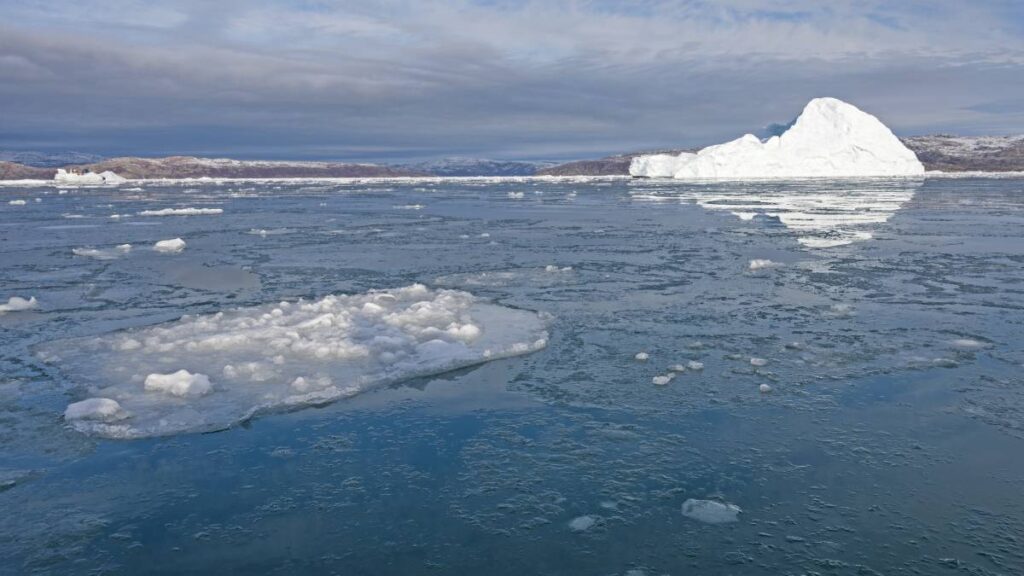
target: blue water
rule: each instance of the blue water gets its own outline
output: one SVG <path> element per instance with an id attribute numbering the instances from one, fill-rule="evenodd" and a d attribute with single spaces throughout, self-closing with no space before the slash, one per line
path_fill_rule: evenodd
<path id="1" fill-rule="evenodd" d="M 0 298 L 36 296 L 39 309 L 0 315 L 0 574 L 270 573 L 275 574 L 1024 574 L 1024 292 L 1024 180 L 926 180 L 921 182 L 685 184 L 636 181 L 574 182 L 390 182 L 339 184 L 210 184 L 111 189 L 0 188 Z M 228 431 L 131 441 L 93 439 L 68 429 L 60 416 L 67 404 L 83 397 L 70 367 L 45 364 L 34 353 L 44 343 L 268 302 L 413 284 L 463 289 L 501 304 L 552 313 L 551 340 L 544 351 L 369 392 L 325 407 L 262 416 Z M 681 515 L 681 504 L 690 498 L 726 501 L 743 509 L 736 523 L 711 525 Z M 182 206 L 223 208 L 222 215 L 179 217 L 108 217 Z M 75 247 L 109 248 L 126 242 L 136 246 L 126 257 L 103 261 L 71 254 Z M 148 249 L 154 241 L 176 237 L 189 242 L 183 254 L 163 256 Z M 672 364 L 703 362 L 661 387 L 651 383 Z M 569 528 L 582 515 L 595 520 L 586 531 Z M 775 265 L 751 271 L 751 259 L 770 259 Z"/>

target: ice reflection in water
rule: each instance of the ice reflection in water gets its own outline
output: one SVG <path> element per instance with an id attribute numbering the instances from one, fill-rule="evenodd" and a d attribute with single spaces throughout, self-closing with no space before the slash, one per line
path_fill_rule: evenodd
<path id="1" fill-rule="evenodd" d="M 857 181 L 846 187 L 841 186 L 837 189 L 833 181 L 826 191 L 819 183 L 811 181 L 778 184 L 760 183 L 717 185 L 696 185 L 668 188 L 646 188 L 632 192 L 632 199 L 639 201 L 677 201 L 685 203 L 693 203 L 710 210 L 727 210 L 746 222 L 764 218 L 778 222 L 799 234 L 798 243 L 809 248 L 825 248 L 846 245 L 855 241 L 872 239 L 874 227 L 887 222 L 904 204 L 910 201 L 922 184 L 922 180 Z"/>

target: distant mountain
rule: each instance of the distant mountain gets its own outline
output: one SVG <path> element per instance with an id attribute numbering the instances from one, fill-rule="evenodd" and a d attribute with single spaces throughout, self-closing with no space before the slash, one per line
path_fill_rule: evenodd
<path id="1" fill-rule="evenodd" d="M 50 168 L 57 168 L 75 164 L 85 164 L 101 161 L 104 157 L 97 155 L 72 151 L 56 152 L 49 153 L 45 152 L 0 150 L 0 161 L 11 162 L 31 167 Z"/>
<path id="2" fill-rule="evenodd" d="M 45 180 L 53 179 L 57 169 L 40 168 L 24 165 L 17 163 L 0 160 L 0 180 L 44 179 Z"/>
<path id="3" fill-rule="evenodd" d="M 530 176 L 535 174 L 540 170 L 554 165 L 554 162 L 540 162 L 506 161 L 455 157 L 434 161 L 411 164 L 405 167 L 438 176 Z"/>
<path id="4" fill-rule="evenodd" d="M 256 161 L 175 156 L 163 158 L 143 158 L 131 157 L 115 158 L 94 163 L 78 165 L 74 168 L 98 173 L 108 170 L 128 179 L 143 179 L 166 178 L 170 179 L 208 177 L 213 178 L 302 178 L 422 176 L 426 173 L 401 167 L 368 164 L 286 161 Z"/>

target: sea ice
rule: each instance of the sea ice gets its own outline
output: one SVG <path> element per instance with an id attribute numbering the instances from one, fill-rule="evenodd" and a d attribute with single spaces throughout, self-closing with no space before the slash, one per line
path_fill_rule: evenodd
<path id="1" fill-rule="evenodd" d="M 719 524 L 736 522 L 741 509 L 736 505 L 710 500 L 688 499 L 682 505 L 681 511 L 684 516 L 692 519 L 711 524 Z"/>
<path id="2" fill-rule="evenodd" d="M 120 244 L 111 249 L 77 248 L 72 249 L 74 255 L 94 258 L 100 260 L 110 260 L 118 258 L 130 252 L 132 248 L 132 244 Z"/>
<path id="3" fill-rule="evenodd" d="M 762 383 L 759 387 L 759 391 L 764 394 L 772 392 L 772 387 L 766 383 Z"/>
<path id="4" fill-rule="evenodd" d="M 54 177 L 54 181 L 64 184 L 91 185 L 118 185 L 128 180 L 111 171 L 105 171 L 99 174 L 91 172 L 80 174 L 70 173 L 63 169 L 58 169 Z"/>
<path id="5" fill-rule="evenodd" d="M 184 318 L 172 322 L 95 337 L 55 342 L 40 348 L 41 359 L 59 364 L 71 380 L 80 385 L 87 397 L 108 398 L 118 402 L 130 417 L 115 422 L 73 419 L 72 425 L 82 432 L 116 438 L 133 438 L 222 429 L 258 413 L 326 403 L 381 385 L 540 350 L 547 344 L 547 319 L 543 314 L 482 302 L 464 291 L 432 290 L 419 284 L 403 288 L 264 305 Z"/>
<path id="6" fill-rule="evenodd" d="M 583 532 L 588 530 L 594 526 L 597 522 L 595 517 L 588 515 L 580 516 L 573 519 L 569 522 L 569 528 L 575 532 Z"/>
<path id="7" fill-rule="evenodd" d="M 703 370 L 704 366 L 703 362 L 695 361 L 688 361 L 687 367 L 692 370 L 697 371 Z"/>
<path id="8" fill-rule="evenodd" d="M 652 383 L 661 386 L 666 385 L 674 379 L 676 375 L 675 373 L 670 373 L 665 375 L 659 375 L 652 378 Z"/>
<path id="9" fill-rule="evenodd" d="M 765 366 L 769 363 L 766 359 L 755 357 L 751 357 L 749 360 L 750 364 L 755 367 L 761 367 Z"/>
<path id="10" fill-rule="evenodd" d="M 35 297 L 31 297 L 27 300 L 24 298 L 15 296 L 9 298 L 8 303 L 0 305 L 0 316 L 8 312 L 23 311 L 33 309 L 37 307 L 38 303 Z"/>
<path id="11" fill-rule="evenodd" d="M 525 196 L 524 192 L 508 192 L 507 197 L 511 199 L 521 199 L 525 197 Z"/>
<path id="12" fill-rule="evenodd" d="M 218 215 L 223 213 L 223 209 L 219 208 L 201 208 L 188 207 L 184 208 L 167 208 L 156 210 L 148 210 L 140 211 L 137 215 L 144 216 L 178 216 L 201 215 Z"/>
<path id="13" fill-rule="evenodd" d="M 12 206 L 22 206 L 26 205 L 26 201 L 22 199 L 14 199 L 16 200 L 11 200 L 7 203 Z"/>
<path id="14" fill-rule="evenodd" d="M 649 354 L 645 352 L 639 352 L 635 354 L 634 359 L 638 361 L 647 361 L 649 358 Z"/>
<path id="15" fill-rule="evenodd" d="M 639 156 L 633 159 L 630 168 L 631 175 L 646 177 L 672 177 L 678 179 L 720 179 L 909 176 L 923 176 L 924 168 L 916 156 L 877 118 L 833 97 L 812 99 L 787 131 L 763 141 L 750 134 L 729 142 L 705 148 L 694 154 Z"/>
<path id="16" fill-rule="evenodd" d="M 165 253 L 181 253 L 186 247 L 186 242 L 180 238 L 174 238 L 176 239 L 162 240 L 155 243 L 153 249 L 158 252 Z"/>
<path id="17" fill-rule="evenodd" d="M 774 267 L 780 265 L 769 259 L 753 259 L 749 261 L 749 269 L 753 271 Z"/>
<path id="18" fill-rule="evenodd" d="M 120 420 L 129 417 L 117 401 L 107 398 L 90 398 L 68 405 L 64 413 L 64 417 L 66 421 L 81 420 L 87 420 L 108 422 Z"/>

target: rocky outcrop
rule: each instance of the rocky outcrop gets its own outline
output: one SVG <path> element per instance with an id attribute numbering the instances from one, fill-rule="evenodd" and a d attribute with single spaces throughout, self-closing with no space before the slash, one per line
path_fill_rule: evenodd
<path id="1" fill-rule="evenodd" d="M 75 166 L 78 170 L 98 173 L 110 171 L 129 179 L 172 179 L 205 177 L 216 178 L 322 178 L 345 177 L 393 177 L 426 175 L 414 170 L 369 164 L 333 163 L 323 162 L 247 161 L 176 156 L 163 158 L 145 158 L 129 157 L 115 158 L 95 163 Z"/>
<path id="2" fill-rule="evenodd" d="M 44 179 L 45 180 L 52 179 L 56 173 L 56 169 L 31 167 L 12 162 L 0 161 L 0 180 Z"/>

